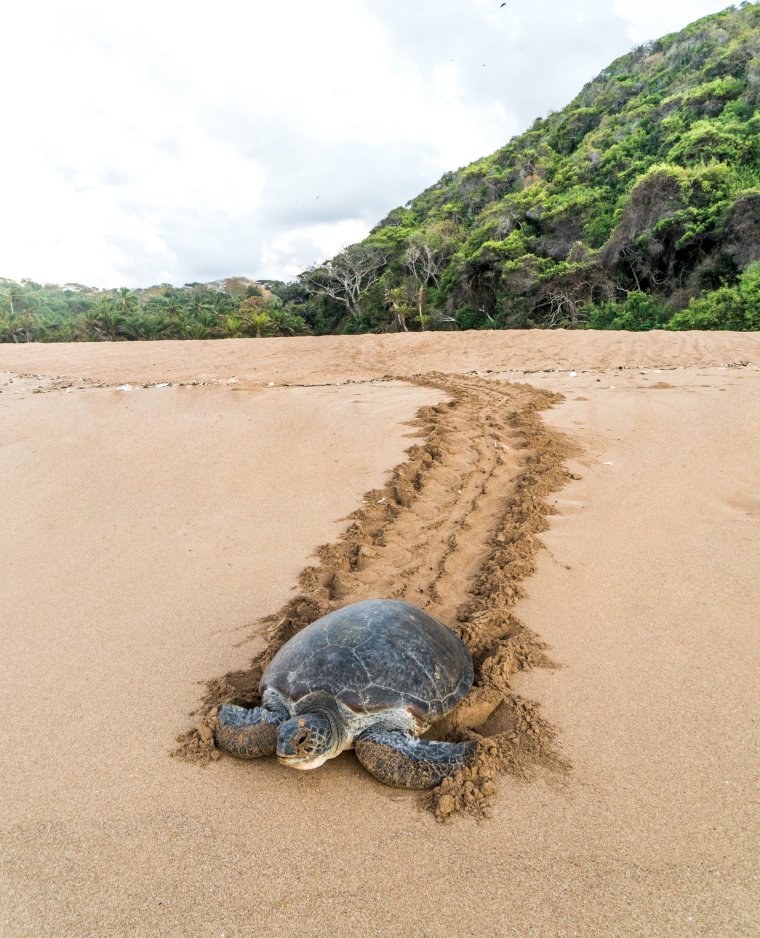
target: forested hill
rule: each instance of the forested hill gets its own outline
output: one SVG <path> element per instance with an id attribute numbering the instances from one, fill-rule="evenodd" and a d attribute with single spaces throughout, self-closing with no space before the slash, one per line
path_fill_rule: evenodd
<path id="1" fill-rule="evenodd" d="M 582 326 L 642 329 L 654 327 L 760 329 L 760 13 L 758 4 L 745 4 L 695 22 L 686 29 L 640 47 L 611 64 L 562 111 L 540 120 L 497 152 L 443 178 L 405 206 L 391 211 L 364 241 L 300 276 L 311 297 L 302 311 L 318 331 L 359 331 L 435 327 L 484 328 L 546 326 Z"/>
<path id="2" fill-rule="evenodd" d="M 183 338 L 430 329 L 537 327 L 760 329 L 760 4 L 746 2 L 637 49 L 611 64 L 564 109 L 541 120 L 495 153 L 444 177 L 408 204 L 394 210 L 362 241 L 289 283 L 232 278 L 212 284 L 105 291 L 0 280 L 0 341 Z"/>

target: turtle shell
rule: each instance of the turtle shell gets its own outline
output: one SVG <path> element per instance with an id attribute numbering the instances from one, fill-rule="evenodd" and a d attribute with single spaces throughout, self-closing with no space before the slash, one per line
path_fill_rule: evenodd
<path id="1" fill-rule="evenodd" d="M 260 689 L 274 688 L 294 703 L 317 691 L 328 692 L 358 714 L 368 714 L 401 707 L 410 711 L 425 724 L 430 724 L 451 710 L 470 690 L 473 680 L 473 665 L 470 652 L 461 640 L 444 625 L 423 611 L 405 602 L 396 600 L 369 600 L 350 605 L 322 617 L 300 631 L 280 649 L 262 675 Z"/>

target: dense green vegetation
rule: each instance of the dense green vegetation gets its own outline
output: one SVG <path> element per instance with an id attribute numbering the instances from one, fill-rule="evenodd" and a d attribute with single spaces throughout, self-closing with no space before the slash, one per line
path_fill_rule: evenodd
<path id="1" fill-rule="evenodd" d="M 244 278 L 230 278 L 213 284 L 189 284 L 181 288 L 164 285 L 143 290 L 97 290 L 79 285 L 54 286 L 25 281 L 0 280 L 0 341 L 11 342 L 40 341 L 188 339 L 304 334 L 310 332 L 308 325 L 292 308 L 291 297 L 303 300 L 303 292 L 298 286 L 266 281 L 255 283 Z"/>
<path id="2" fill-rule="evenodd" d="M 634 329 L 760 329 L 760 5 L 746 3 L 691 24 L 683 31 L 637 48 L 608 67 L 566 108 L 543 119 L 495 153 L 444 177 L 408 204 L 392 211 L 363 241 L 303 273 L 294 284 L 229 280 L 217 284 L 106 291 L 0 280 L 0 341 L 107 339 L 203 338 L 249 335 L 383 331 L 440 328 L 581 327 Z"/>
<path id="3" fill-rule="evenodd" d="M 447 176 L 405 206 L 392 211 L 364 241 L 300 277 L 310 296 L 302 313 L 317 331 L 362 331 L 458 325 L 461 329 L 548 326 L 640 329 L 663 328 L 760 329 L 759 287 L 760 228 L 760 6 L 747 3 L 698 21 L 679 33 L 642 46 L 605 69 L 567 108 L 540 121 L 495 153 Z"/>

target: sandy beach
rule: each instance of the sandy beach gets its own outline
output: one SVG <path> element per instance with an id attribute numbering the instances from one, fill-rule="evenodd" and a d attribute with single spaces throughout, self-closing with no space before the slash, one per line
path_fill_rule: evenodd
<path id="1" fill-rule="evenodd" d="M 0 346 L 0 434 L 2 694 L 0 934 L 11 936 L 277 935 L 751 936 L 760 922 L 758 791 L 760 726 L 758 611 L 760 601 L 760 335 L 731 333 L 600 333 L 556 330 L 219 341 Z M 511 614 L 543 642 L 555 667 L 514 666 L 509 691 L 536 706 L 569 770 L 501 775 L 486 818 L 464 813 L 439 824 L 422 795 L 383 787 L 347 753 L 313 773 L 290 772 L 271 759 L 247 763 L 224 757 L 205 766 L 170 757 L 178 735 L 192 727 L 206 681 L 248 666 L 264 642 L 261 621 L 291 603 L 319 545 L 339 543 L 353 514 L 384 486 L 406 483 L 384 533 L 355 566 L 335 567 L 324 590 L 334 603 L 401 590 L 447 621 L 468 601 L 537 443 L 507 418 L 544 391 L 563 395 L 538 418 L 567 445 L 566 484 L 545 496 L 552 515 Z M 425 468 L 423 444 L 440 430 L 445 457 Z"/>

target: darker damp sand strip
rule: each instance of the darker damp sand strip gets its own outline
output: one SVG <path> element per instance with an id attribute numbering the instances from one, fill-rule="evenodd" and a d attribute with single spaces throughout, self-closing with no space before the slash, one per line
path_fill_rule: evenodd
<path id="1" fill-rule="evenodd" d="M 572 477 L 564 463 L 573 450 L 566 437 L 544 425 L 540 412 L 562 400 L 562 396 L 526 385 L 490 381 L 474 376 L 424 374 L 402 380 L 442 391 L 449 400 L 419 410 L 413 422 L 421 437 L 382 488 L 366 492 L 341 538 L 316 550 L 318 562 L 300 572 L 298 593 L 276 613 L 255 624 L 264 628 L 263 647 L 246 668 L 207 681 L 193 727 L 180 737 L 174 755 L 189 761 L 206 762 L 220 757 L 212 742 L 216 714 L 223 701 L 234 700 L 248 707 L 258 703 L 258 683 L 263 670 L 282 644 L 315 619 L 349 603 L 376 596 L 405 598 L 446 622 L 469 645 L 476 666 L 473 690 L 454 712 L 430 731 L 436 738 L 477 740 L 480 747 L 472 764 L 429 794 L 430 804 L 439 821 L 458 813 L 487 815 L 500 773 L 526 779 L 543 770 L 559 778 L 570 770 L 560 752 L 555 729 L 540 714 L 539 704 L 519 698 L 509 687 L 512 674 L 535 667 L 553 667 L 544 643 L 511 613 L 524 592 L 520 583 L 532 574 L 553 507 L 546 500 Z"/>

